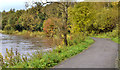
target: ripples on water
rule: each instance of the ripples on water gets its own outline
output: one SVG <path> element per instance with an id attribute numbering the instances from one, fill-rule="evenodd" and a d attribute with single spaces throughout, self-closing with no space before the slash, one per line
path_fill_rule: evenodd
<path id="1" fill-rule="evenodd" d="M 38 50 L 45 49 L 45 47 L 39 47 L 39 46 L 37 46 L 32 43 L 31 42 L 31 41 L 23 38 L 23 37 L 20 36 L 11 36 L 11 35 L 0 34 L 0 52 L 2 52 L 2 55 L 5 56 L 5 53 L 6 53 L 6 48 L 8 48 L 9 51 L 11 48 L 13 48 L 13 52 L 15 52 L 16 51 L 16 48 L 20 54 L 27 54 L 27 53 L 31 53 Z M 46 48 L 46 50 L 51 49 L 51 48 Z M 36 41 L 37 42 L 40 43 L 40 42 Z M 41 43 L 41 44 L 43 44 Z"/>
<path id="2" fill-rule="evenodd" d="M 2 34 L 0 34 L 0 53 L 2 53 Z"/>

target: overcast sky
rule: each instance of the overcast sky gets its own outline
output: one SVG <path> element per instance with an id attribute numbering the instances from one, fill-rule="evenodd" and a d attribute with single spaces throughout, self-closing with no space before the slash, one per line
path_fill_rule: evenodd
<path id="1" fill-rule="evenodd" d="M 12 8 L 13 10 L 13 8 L 17 10 L 21 9 L 25 9 L 25 2 L 33 3 L 31 2 L 36 1 L 42 1 L 40 0 L 0 0 L 0 9 L 1 13 L 3 10 L 8 11 Z M 44 3 L 46 0 L 42 0 Z M 51 0 L 52 1 L 58 1 L 56 0 Z M 80 0 L 78 1 L 82 1 L 84 0 Z M 50 0 L 48 0 L 49 2 Z"/>

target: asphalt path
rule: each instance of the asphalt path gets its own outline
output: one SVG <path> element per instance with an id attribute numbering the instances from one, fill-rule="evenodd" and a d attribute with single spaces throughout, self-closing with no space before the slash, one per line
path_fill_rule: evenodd
<path id="1" fill-rule="evenodd" d="M 115 64 L 118 53 L 118 44 L 108 39 L 100 38 L 93 38 L 95 41 L 95 43 L 91 45 L 88 49 L 77 55 L 70 58 L 66 60 L 65 60 L 54 67 L 55 68 L 113 68 L 117 67 L 115 65 L 117 64 Z"/>

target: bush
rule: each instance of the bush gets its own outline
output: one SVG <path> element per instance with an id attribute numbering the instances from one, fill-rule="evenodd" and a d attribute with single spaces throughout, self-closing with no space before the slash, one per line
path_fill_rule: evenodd
<path id="1" fill-rule="evenodd" d="M 56 35 L 57 32 L 60 32 L 61 28 L 60 30 L 61 22 L 60 24 L 60 19 L 56 18 L 48 18 L 48 19 L 44 21 L 43 28 L 44 33 L 45 32 L 47 36 L 52 37 L 55 35 Z"/>
<path id="2" fill-rule="evenodd" d="M 11 34 L 15 31 L 13 27 L 9 24 L 7 24 L 4 29 L 7 34 Z"/>
<path id="3" fill-rule="evenodd" d="M 77 32 L 79 33 L 74 33 L 69 37 L 68 38 L 68 43 L 71 47 L 71 45 L 76 45 L 85 40 L 86 36 L 86 34 L 82 32 Z"/>

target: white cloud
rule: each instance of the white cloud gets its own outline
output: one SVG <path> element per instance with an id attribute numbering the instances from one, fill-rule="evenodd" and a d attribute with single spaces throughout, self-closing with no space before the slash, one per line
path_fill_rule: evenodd
<path id="1" fill-rule="evenodd" d="M 19 9 L 25 9 L 25 2 L 29 2 L 31 5 L 33 1 L 39 2 L 43 1 L 41 2 L 46 2 L 46 1 L 46 0 L 4 0 L 0 0 L 0 11 L 6 10 L 7 11 L 8 11 L 12 8 L 14 8 L 18 10 Z M 61 1 L 59 0 L 47 0 L 47 1 L 53 1 L 54 2 Z M 85 1 L 83 0 L 76 0 L 79 1 Z M 65 1 L 66 0 L 64 0 L 64 1 Z"/>
<path id="2" fill-rule="evenodd" d="M 25 4 L 26 0 L 0 0 L 0 11 L 6 10 L 7 11 L 12 8 L 19 9 L 20 7 L 20 9 L 24 8 L 24 2 Z"/>
<path id="3" fill-rule="evenodd" d="M 41 2 L 40 1 L 42 0 L 0 0 L 0 11 L 7 10 L 5 11 L 9 11 L 11 8 L 20 9 L 25 9 L 25 2 L 29 2 L 31 5 L 33 1 Z M 45 0 L 43 0 L 41 1 L 45 2 Z"/>

